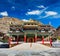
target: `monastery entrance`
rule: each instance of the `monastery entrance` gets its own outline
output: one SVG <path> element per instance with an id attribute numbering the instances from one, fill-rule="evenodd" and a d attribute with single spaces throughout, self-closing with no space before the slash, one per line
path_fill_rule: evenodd
<path id="1" fill-rule="evenodd" d="M 32 37 L 28 38 L 27 37 L 27 42 L 34 42 L 34 38 L 30 38 Z"/>
<path id="2" fill-rule="evenodd" d="M 33 34 L 27 34 L 27 42 L 35 42 L 34 39 L 35 39 L 35 35 Z"/>

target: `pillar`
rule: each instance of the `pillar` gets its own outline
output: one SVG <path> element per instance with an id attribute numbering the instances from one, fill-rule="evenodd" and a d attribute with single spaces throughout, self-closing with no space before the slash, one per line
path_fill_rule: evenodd
<path id="1" fill-rule="evenodd" d="M 37 40 L 37 33 L 35 33 L 35 43 Z"/>
<path id="2" fill-rule="evenodd" d="M 50 36 L 50 46 L 52 46 L 52 38 Z"/>
<path id="3" fill-rule="evenodd" d="M 9 44 L 9 48 L 11 48 L 11 44 L 12 40 L 9 36 L 9 41 L 8 39 Z"/>
<path id="4" fill-rule="evenodd" d="M 15 44 L 18 44 L 18 39 L 19 37 L 17 35 L 17 43 Z"/>
<path id="5" fill-rule="evenodd" d="M 24 36 L 24 42 L 26 42 L 26 33 Z"/>
<path id="6" fill-rule="evenodd" d="M 42 44 L 44 44 L 44 36 L 42 36 Z"/>

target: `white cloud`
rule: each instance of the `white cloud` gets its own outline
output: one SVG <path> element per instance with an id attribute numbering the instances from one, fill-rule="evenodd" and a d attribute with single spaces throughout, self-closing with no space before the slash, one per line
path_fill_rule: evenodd
<path id="1" fill-rule="evenodd" d="M 28 9 L 29 12 L 31 9 Z"/>
<path id="2" fill-rule="evenodd" d="M 25 19 L 23 19 L 21 20 L 27 22 L 29 20 Z"/>
<path id="3" fill-rule="evenodd" d="M 40 8 L 45 8 L 45 6 L 43 5 L 41 5 L 36 7 Z"/>
<path id="4" fill-rule="evenodd" d="M 0 15 L 4 16 L 8 16 L 8 15 L 7 11 L 3 11 L 5 12 L 0 12 Z"/>
<path id="5" fill-rule="evenodd" d="M 57 15 L 57 12 L 51 11 L 46 11 L 44 12 L 48 15 Z"/>
<path id="6" fill-rule="evenodd" d="M 30 11 L 25 14 L 27 15 L 39 15 L 40 13 L 40 11 L 38 10 L 32 10 L 34 11 Z"/>
<path id="7" fill-rule="evenodd" d="M 60 14 L 53 16 L 53 18 L 60 18 Z"/>
<path id="8" fill-rule="evenodd" d="M 15 6 L 12 6 L 12 9 L 15 10 Z"/>
<path id="9" fill-rule="evenodd" d="M 29 11 L 25 14 L 28 15 L 41 15 L 48 7 L 45 8 L 41 10 L 37 10 Z"/>
<path id="10" fill-rule="evenodd" d="M 45 15 L 46 14 L 43 18 L 45 18 L 49 16 L 54 16 L 58 14 L 57 12 L 51 11 L 45 11 Z"/>

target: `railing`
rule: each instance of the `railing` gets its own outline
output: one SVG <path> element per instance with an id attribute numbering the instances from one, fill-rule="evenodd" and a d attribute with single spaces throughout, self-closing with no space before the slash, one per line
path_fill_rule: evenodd
<path id="1" fill-rule="evenodd" d="M 37 30 L 24 30 L 24 32 L 40 32 Z"/>
<path id="2" fill-rule="evenodd" d="M 53 33 L 51 32 L 43 31 L 43 32 L 36 30 L 25 30 L 21 31 L 9 31 L 9 33 L 17 33 L 22 32 L 20 33 L 25 32 L 34 32 L 43 33 L 47 34 L 45 33 Z"/>

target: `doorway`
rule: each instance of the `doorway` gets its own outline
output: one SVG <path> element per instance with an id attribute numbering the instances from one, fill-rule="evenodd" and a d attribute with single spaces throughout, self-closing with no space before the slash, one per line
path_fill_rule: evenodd
<path id="1" fill-rule="evenodd" d="M 33 38 L 29 37 L 31 38 L 27 38 L 27 42 L 32 42 L 30 43 L 34 42 L 34 38 L 32 37 Z"/>
<path id="2" fill-rule="evenodd" d="M 35 34 L 29 34 L 25 35 L 27 36 L 27 42 L 34 42 L 35 40 L 34 41 L 35 37 Z"/>

